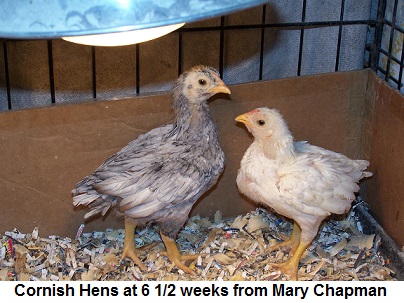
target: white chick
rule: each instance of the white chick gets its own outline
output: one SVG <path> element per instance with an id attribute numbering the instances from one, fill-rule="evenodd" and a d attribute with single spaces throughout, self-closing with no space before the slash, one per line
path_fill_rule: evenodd
<path id="1" fill-rule="evenodd" d="M 367 160 L 353 160 L 341 154 L 312 145 L 306 142 L 294 142 L 286 123 L 280 113 L 276 110 L 263 107 L 237 117 L 236 121 L 244 123 L 254 137 L 254 141 L 247 150 L 242 159 L 236 182 L 240 192 L 254 201 L 270 207 L 280 214 L 294 220 L 294 226 L 292 234 L 289 240 L 271 249 L 271 251 L 282 246 L 290 246 L 293 255 L 286 263 L 272 265 L 280 268 L 281 272 L 290 275 L 292 280 L 297 280 L 297 270 L 302 254 L 316 236 L 321 222 L 331 214 L 342 214 L 349 210 L 359 188 L 358 184 L 359 180 L 365 177 L 370 177 L 373 173 L 365 171 L 369 164 Z"/>

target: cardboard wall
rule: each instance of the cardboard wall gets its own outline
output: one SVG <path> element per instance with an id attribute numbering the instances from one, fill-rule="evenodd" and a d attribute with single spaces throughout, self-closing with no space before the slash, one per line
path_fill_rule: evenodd
<path id="1" fill-rule="evenodd" d="M 73 237 L 83 220 L 84 209 L 74 211 L 70 193 L 75 184 L 96 168 L 107 158 L 140 134 L 171 120 L 172 114 L 168 94 L 152 96 L 58 106 L 0 113 L 0 232 L 16 228 L 23 232 L 30 232 L 37 225 L 42 236 L 53 234 Z M 368 85 L 369 72 L 364 71 L 336 73 L 243 84 L 231 86 L 232 93 L 229 97 L 219 96 L 210 102 L 211 113 L 217 125 L 222 146 L 227 156 L 226 168 L 218 184 L 195 205 L 191 215 L 211 216 L 220 209 L 225 217 L 235 216 L 256 208 L 256 205 L 243 198 L 237 191 L 235 180 L 241 158 L 251 142 L 251 138 L 245 128 L 233 121 L 237 115 L 262 106 L 278 108 L 284 115 L 296 140 L 308 140 L 313 144 L 344 153 L 353 158 L 361 157 L 362 134 L 367 98 L 366 90 Z M 123 227 L 123 223 L 109 216 L 103 220 L 99 219 L 88 222 L 85 231 L 102 230 L 109 227 Z"/>
<path id="2" fill-rule="evenodd" d="M 404 247 L 404 162 L 403 158 L 404 144 L 404 99 L 401 93 L 387 85 L 387 83 L 370 71 L 369 76 L 363 130 L 363 154 L 371 160 L 370 170 L 374 173 L 373 177 L 367 180 L 362 185 L 362 195 L 364 199 L 370 206 L 370 212 L 375 219 L 379 222 L 387 233 L 400 247 Z"/>

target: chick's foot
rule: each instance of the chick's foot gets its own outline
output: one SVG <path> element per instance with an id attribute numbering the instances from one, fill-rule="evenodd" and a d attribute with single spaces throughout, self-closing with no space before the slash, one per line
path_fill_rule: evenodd
<path id="1" fill-rule="evenodd" d="M 175 266 L 187 273 L 192 274 L 190 275 L 195 275 L 195 272 L 190 268 L 181 262 L 184 261 L 193 260 L 197 259 L 199 255 L 182 255 L 179 251 L 176 245 L 175 240 L 168 237 L 162 234 L 161 233 L 161 237 L 165 245 L 167 251 L 165 252 L 161 252 L 160 254 L 169 258 L 169 260 L 175 264 Z"/>
<path id="2" fill-rule="evenodd" d="M 276 250 L 280 249 L 284 247 L 290 247 L 289 255 L 293 255 L 297 249 L 299 245 L 300 239 L 301 230 L 297 223 L 295 221 L 293 228 L 292 233 L 290 237 L 287 241 L 271 246 L 267 248 L 267 252 L 272 252 Z"/>
<path id="3" fill-rule="evenodd" d="M 287 262 L 281 263 L 271 263 L 270 265 L 275 268 L 279 268 L 280 271 L 284 274 L 286 274 L 290 276 L 291 280 L 296 281 L 297 279 L 297 273 L 300 260 L 303 253 L 309 245 L 311 241 L 307 242 L 303 242 L 301 241 L 294 254 Z"/>
<path id="4" fill-rule="evenodd" d="M 294 281 L 298 280 L 297 279 L 297 275 L 299 260 L 297 260 L 297 262 L 291 259 L 289 261 L 281 263 L 270 263 L 271 266 L 278 269 L 283 274 L 289 275 L 291 280 Z"/>

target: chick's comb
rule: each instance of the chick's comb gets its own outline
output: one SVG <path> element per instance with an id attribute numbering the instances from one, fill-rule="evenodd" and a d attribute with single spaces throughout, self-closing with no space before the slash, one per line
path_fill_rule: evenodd
<path id="1" fill-rule="evenodd" d="M 254 114 L 259 112 L 259 109 L 255 109 L 251 111 L 247 114 Z"/>

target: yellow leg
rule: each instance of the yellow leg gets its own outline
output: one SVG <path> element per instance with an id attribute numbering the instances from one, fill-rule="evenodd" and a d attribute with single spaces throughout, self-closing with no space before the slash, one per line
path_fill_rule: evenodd
<path id="1" fill-rule="evenodd" d="M 291 236 L 290 236 L 289 240 L 286 241 L 275 245 L 268 248 L 267 251 L 267 252 L 271 252 L 283 247 L 287 246 L 292 248 L 291 249 L 290 254 L 294 254 L 299 244 L 300 240 L 300 238 L 301 230 L 299 226 L 295 221 L 294 224 Z"/>
<path id="2" fill-rule="evenodd" d="M 282 273 L 290 275 L 291 279 L 292 280 L 296 281 L 297 279 L 297 274 L 299 262 L 303 253 L 310 244 L 310 242 L 308 243 L 300 242 L 300 243 L 296 250 L 294 254 L 287 262 L 283 263 L 280 264 L 276 263 L 271 264 L 272 267 L 279 268 Z"/>
<path id="3" fill-rule="evenodd" d="M 136 265 L 138 265 L 141 270 L 146 270 L 146 268 L 137 255 L 135 251 L 135 247 L 134 234 L 136 226 L 136 225 L 131 222 L 125 221 L 125 234 L 124 245 L 121 259 L 123 259 L 127 257 L 129 257 L 133 260 Z"/>
<path id="4" fill-rule="evenodd" d="M 170 261 L 174 263 L 178 268 L 189 274 L 194 275 L 195 273 L 194 271 L 182 263 L 181 261 L 194 260 L 199 256 L 197 255 L 182 255 L 179 251 L 176 245 L 175 240 L 168 237 L 160 233 L 162 239 L 165 245 L 167 251 L 166 253 L 162 252 L 161 254 L 168 257 Z"/>

